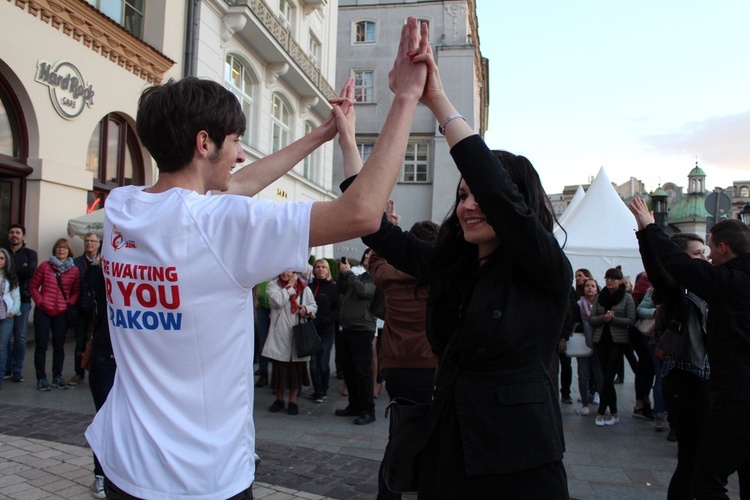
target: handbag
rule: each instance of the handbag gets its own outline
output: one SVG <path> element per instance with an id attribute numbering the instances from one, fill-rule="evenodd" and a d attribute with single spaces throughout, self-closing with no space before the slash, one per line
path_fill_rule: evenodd
<path id="1" fill-rule="evenodd" d="M 383 459 L 383 478 L 389 490 L 396 493 L 413 493 L 418 491 L 418 457 L 434 430 L 433 419 L 429 418 L 432 404 L 421 404 L 405 398 L 394 398 L 387 406 L 385 410 L 385 417 L 390 418 L 389 429 L 389 439 Z"/>
<path id="2" fill-rule="evenodd" d="M 565 353 L 567 357 L 590 357 L 593 353 L 593 349 L 587 345 L 585 333 L 573 332 L 568 340 L 567 340 Z"/>
<path id="3" fill-rule="evenodd" d="M 635 326 L 643 335 L 649 337 L 653 337 L 655 333 L 656 321 L 654 318 L 641 318 L 636 321 Z"/>
<path id="4" fill-rule="evenodd" d="M 294 347 L 297 353 L 297 357 L 301 358 L 317 354 L 321 349 L 321 340 L 314 325 L 313 321 L 307 318 L 300 318 L 299 323 L 292 327 Z"/>
<path id="5" fill-rule="evenodd" d="M 68 302 L 68 298 L 66 293 L 63 288 L 59 272 L 56 272 L 55 274 L 58 286 L 66 302 L 66 316 L 69 329 L 70 328 L 75 327 L 78 322 L 78 310 L 77 305 L 72 304 Z"/>

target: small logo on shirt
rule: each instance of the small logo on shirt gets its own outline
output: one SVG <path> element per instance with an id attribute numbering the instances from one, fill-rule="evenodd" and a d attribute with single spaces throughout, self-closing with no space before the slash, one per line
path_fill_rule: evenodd
<path id="1" fill-rule="evenodd" d="M 112 248 L 116 251 L 123 248 L 137 248 L 137 246 L 133 240 L 126 240 L 122 233 L 113 226 L 112 233 L 110 241 Z"/>

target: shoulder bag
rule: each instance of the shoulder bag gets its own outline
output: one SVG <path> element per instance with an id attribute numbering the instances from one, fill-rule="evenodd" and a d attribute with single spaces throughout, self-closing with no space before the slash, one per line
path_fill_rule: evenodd
<path id="1" fill-rule="evenodd" d="M 565 353 L 568 358 L 577 357 L 590 357 L 593 353 L 593 349 L 588 345 L 585 333 L 577 332 L 575 330 L 579 324 L 575 324 L 574 329 L 566 343 L 566 349 Z"/>
<path id="2" fill-rule="evenodd" d="M 318 353 L 321 349 L 321 340 L 319 336 L 312 320 L 308 318 L 300 318 L 299 323 L 292 327 L 294 345 L 298 358 L 310 356 Z"/>
<path id="3" fill-rule="evenodd" d="M 655 318 L 641 318 L 636 321 L 635 326 L 639 331 L 642 335 L 649 337 L 653 337 L 655 333 L 656 322 Z"/>
<path id="4" fill-rule="evenodd" d="M 69 329 L 75 327 L 78 322 L 78 310 L 76 305 L 69 303 L 67 295 L 63 288 L 59 272 L 55 272 L 55 276 L 60 290 L 66 302 L 66 316 Z"/>

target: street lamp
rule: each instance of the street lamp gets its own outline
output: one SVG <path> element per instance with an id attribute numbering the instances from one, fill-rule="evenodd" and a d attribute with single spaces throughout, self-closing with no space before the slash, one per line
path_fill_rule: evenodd
<path id="1" fill-rule="evenodd" d="M 750 202 L 748 202 L 738 214 L 738 219 L 739 219 L 744 223 L 747 225 L 750 225 Z"/>

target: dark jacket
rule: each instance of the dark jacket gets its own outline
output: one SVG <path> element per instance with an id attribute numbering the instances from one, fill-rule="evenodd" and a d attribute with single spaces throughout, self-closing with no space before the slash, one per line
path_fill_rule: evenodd
<path id="1" fill-rule="evenodd" d="M 664 332 L 659 332 L 660 342 L 658 347 L 665 351 L 667 355 L 691 362 L 697 369 L 703 369 L 706 355 L 705 338 L 707 313 L 705 301 L 688 291 L 673 277 L 666 270 L 657 257 L 651 246 L 649 238 L 645 237 L 646 233 L 640 230 L 637 234 L 642 261 L 651 283 L 658 292 L 663 313 Z"/>
<path id="2" fill-rule="evenodd" d="M 460 435 L 461 449 L 455 452 L 463 455 L 466 475 L 497 474 L 523 470 L 563 459 L 564 441 L 559 405 L 548 372 L 569 302 L 569 291 L 573 277 L 571 266 L 553 235 L 542 226 L 533 212 L 527 207 L 508 174 L 478 135 L 465 138 L 451 149 L 451 154 L 500 242 L 495 258 L 461 283 L 431 277 L 426 319 L 427 336 L 438 355 L 451 346 L 441 359 L 434 406 L 437 412 L 454 414 L 441 422 L 455 422 L 459 429 L 447 429 Z M 384 220 L 378 232 L 362 240 L 403 272 L 420 278 L 428 269 L 435 249 Z M 436 297 L 454 294 L 458 288 L 465 288 L 468 299 L 459 311 L 436 303 Z M 459 334 L 455 342 L 448 342 L 456 330 Z"/>
<path id="3" fill-rule="evenodd" d="M 345 272 L 340 275 L 337 284 L 338 291 L 343 294 L 343 300 L 339 315 L 339 320 L 341 325 L 344 329 L 362 331 L 369 331 L 374 333 L 376 329 L 376 318 L 369 310 L 369 306 L 375 292 L 376 288 L 368 272 L 357 276 L 351 270 Z"/>
<path id="4" fill-rule="evenodd" d="M 320 335 L 327 334 L 334 334 L 342 302 L 342 298 L 338 291 L 334 281 L 328 281 L 316 279 L 308 286 L 312 292 L 318 307 L 315 315 L 314 322 L 317 331 Z"/>
<path id="5" fill-rule="evenodd" d="M 105 281 L 101 266 L 97 265 L 89 265 L 86 271 L 85 280 L 87 289 L 91 291 L 91 309 L 94 314 L 93 327 L 93 333 L 92 356 L 112 356 L 113 352 L 109 330 L 106 296 Z"/>
<path id="6" fill-rule="evenodd" d="M 9 252 L 13 257 L 13 261 L 16 273 L 18 277 L 22 303 L 31 303 L 31 295 L 29 291 L 29 284 L 38 266 L 38 257 L 37 252 L 25 246 L 25 242 L 18 251 L 14 252 L 8 248 Z"/>
<path id="7" fill-rule="evenodd" d="M 750 401 L 750 252 L 739 256 L 721 265 L 715 266 L 706 261 L 691 258 L 669 239 L 667 235 L 655 224 L 651 224 L 638 233 L 639 240 L 645 238 L 659 261 L 664 267 L 680 284 L 706 301 L 709 307 L 707 323 L 707 348 L 711 369 L 710 385 L 712 399 L 718 400 Z"/>
<path id="8" fill-rule="evenodd" d="M 80 291 L 79 298 L 77 302 L 77 305 L 80 310 L 86 313 L 90 313 L 92 309 L 93 305 L 92 293 L 89 287 L 89 283 L 86 277 L 87 269 L 91 266 L 91 262 L 84 254 L 74 258 L 74 265 L 79 269 L 80 285 Z"/>

